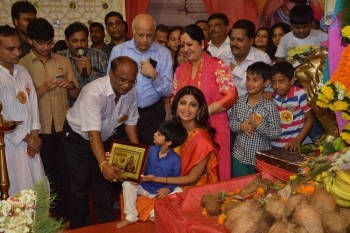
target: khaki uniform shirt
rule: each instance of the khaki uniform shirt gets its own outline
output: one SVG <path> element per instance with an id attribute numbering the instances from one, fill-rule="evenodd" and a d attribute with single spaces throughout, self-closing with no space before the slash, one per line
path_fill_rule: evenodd
<path id="1" fill-rule="evenodd" d="M 63 78 L 74 82 L 76 87 L 80 87 L 79 86 L 76 80 L 73 68 L 69 59 L 61 55 L 54 53 L 52 53 L 50 58 L 43 64 L 32 51 L 27 55 L 21 59 L 20 58 L 19 64 L 25 67 L 31 75 L 35 88 L 37 88 L 44 84 L 47 79 L 53 78 L 59 75 L 63 75 Z M 68 92 L 66 88 L 58 87 L 53 90 L 45 93 L 42 97 L 38 99 L 39 113 L 42 134 L 49 134 L 62 131 L 67 111 L 69 107 L 68 98 Z"/>

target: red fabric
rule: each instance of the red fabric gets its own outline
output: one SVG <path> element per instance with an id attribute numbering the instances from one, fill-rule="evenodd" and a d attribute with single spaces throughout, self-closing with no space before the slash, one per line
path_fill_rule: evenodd
<path id="1" fill-rule="evenodd" d="M 258 22 L 258 7 L 255 1 L 256 0 L 236 0 L 232 1 L 222 0 L 203 0 L 204 3 L 209 15 L 220 12 L 220 13 L 224 13 L 229 19 L 230 23 L 230 27 L 232 27 L 233 23 L 240 19 L 246 19 L 250 20 L 255 23 L 255 24 L 257 28 Z"/>
<path id="2" fill-rule="evenodd" d="M 193 167 L 199 164 L 205 157 L 209 155 L 205 173 L 200 179 L 195 186 L 202 185 L 208 183 L 216 182 L 219 180 L 218 169 L 218 161 L 217 156 L 215 152 L 215 148 L 212 142 L 212 140 L 209 134 L 205 129 L 197 128 L 191 132 L 186 140 L 180 147 L 179 151 L 177 151 L 180 156 L 181 160 L 181 176 L 185 176 L 189 174 Z"/>
<path id="3" fill-rule="evenodd" d="M 276 166 L 274 166 L 265 162 L 266 161 L 258 160 L 256 162 L 256 170 L 260 172 L 263 172 L 268 173 L 273 176 L 279 179 L 286 181 L 288 181 L 290 176 L 294 175 L 294 173 L 290 172 Z"/>
<path id="4" fill-rule="evenodd" d="M 131 224 L 126 227 L 119 229 L 116 226 L 116 221 L 112 222 L 85 227 L 69 230 L 65 230 L 62 232 L 67 233 L 140 233 L 138 232 L 145 233 L 154 233 L 155 231 L 155 224 L 151 222 L 148 221 L 144 222 L 138 222 L 134 224 Z"/>
<path id="5" fill-rule="evenodd" d="M 201 214 L 202 208 L 200 204 L 202 196 L 207 193 L 213 193 L 221 191 L 234 191 L 237 189 L 241 188 L 252 181 L 258 174 L 254 174 L 247 176 L 241 177 L 221 182 L 190 188 L 181 193 L 170 195 L 156 202 L 155 203 L 156 233 L 163 233 L 165 232 L 170 233 L 227 233 L 229 232 L 225 226 L 218 224 L 218 217 L 206 217 Z M 273 177 L 266 173 L 262 173 L 263 177 L 273 180 L 275 179 Z"/>
<path id="6" fill-rule="evenodd" d="M 132 32 L 132 22 L 136 15 L 137 15 L 141 13 L 146 13 L 149 5 L 150 0 L 125 0 L 126 17 L 126 21 L 128 24 L 128 38 L 132 38 L 133 37 Z"/>

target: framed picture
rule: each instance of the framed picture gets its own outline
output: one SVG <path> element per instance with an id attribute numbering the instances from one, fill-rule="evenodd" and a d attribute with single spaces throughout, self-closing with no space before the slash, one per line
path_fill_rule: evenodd
<path id="1" fill-rule="evenodd" d="M 125 170 L 125 180 L 131 181 L 133 182 L 140 183 L 141 178 L 140 176 L 144 171 L 144 170 L 148 156 L 149 150 L 149 146 L 138 144 L 123 141 L 113 140 L 110 152 L 111 158 L 110 156 L 109 164 L 114 165 L 121 169 Z"/>

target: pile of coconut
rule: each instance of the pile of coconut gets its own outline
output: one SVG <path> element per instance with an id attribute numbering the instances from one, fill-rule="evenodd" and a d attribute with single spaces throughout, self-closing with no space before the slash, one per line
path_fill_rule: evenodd
<path id="1" fill-rule="evenodd" d="M 263 198 L 250 198 L 252 199 L 239 198 L 243 196 L 233 196 L 234 201 L 228 201 L 223 200 L 222 193 L 208 194 L 202 197 L 202 206 L 205 207 L 210 215 L 219 215 L 223 212 L 226 216 L 225 226 L 233 233 L 350 233 L 350 209 L 337 207 L 336 202 L 333 195 L 324 189 L 316 189 L 314 193 L 309 195 L 305 194 L 299 194 L 291 195 L 288 199 L 282 198 L 274 192 L 273 194 L 268 194 Z"/>

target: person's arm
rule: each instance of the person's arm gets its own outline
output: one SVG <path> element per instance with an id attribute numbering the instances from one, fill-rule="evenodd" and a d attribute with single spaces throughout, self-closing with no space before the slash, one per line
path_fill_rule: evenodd
<path id="1" fill-rule="evenodd" d="M 38 98 L 39 99 L 45 94 L 50 91 L 54 90 L 57 86 L 58 88 L 58 81 L 51 78 L 47 79 L 46 80 L 42 85 L 37 87 L 36 89 L 36 93 Z"/>
<path id="2" fill-rule="evenodd" d="M 268 115 L 264 117 L 264 120 L 260 124 L 256 126 L 255 131 L 270 140 L 274 140 L 278 138 L 280 135 L 282 131 L 281 130 L 281 123 L 279 113 L 275 105 L 271 102 L 269 106 L 266 106 L 266 107 L 268 111 Z"/>
<path id="3" fill-rule="evenodd" d="M 157 62 L 157 66 L 155 70 L 157 72 L 157 76 L 154 78 L 152 78 L 152 84 L 157 92 L 161 94 L 164 97 L 170 97 L 172 93 L 173 81 L 173 71 L 172 64 L 173 66 L 172 59 L 170 54 L 171 53 L 167 51 L 158 58 Z M 142 67 L 140 70 L 141 74 L 142 72 Z M 153 66 L 150 63 L 149 66 Z"/>
<path id="4" fill-rule="evenodd" d="M 185 185 L 195 185 L 204 173 L 210 154 L 208 154 L 201 162 L 194 166 L 188 174 L 184 176 L 176 177 L 156 177 L 152 175 L 142 176 L 143 183 L 144 182 L 151 182 L 168 184 Z M 213 153 L 215 152 L 210 152 Z"/>
<path id="5" fill-rule="evenodd" d="M 123 171 L 115 166 L 110 165 L 106 162 L 107 160 L 106 159 L 105 152 L 101 135 L 101 132 L 94 130 L 92 131 L 88 131 L 88 134 L 91 148 L 96 159 L 100 167 L 102 173 L 105 179 L 109 181 L 113 181 L 122 180 Z"/>
<path id="6" fill-rule="evenodd" d="M 242 121 L 241 122 L 238 118 L 238 109 L 237 102 L 236 105 L 235 103 L 231 109 L 231 112 L 229 118 L 229 126 L 232 132 L 237 132 L 241 131 L 241 127 Z"/>
<path id="7" fill-rule="evenodd" d="M 233 104 L 237 101 L 238 97 L 237 89 L 236 88 L 234 84 L 233 79 L 234 79 L 230 71 L 230 69 L 223 61 L 219 61 L 216 69 L 215 74 L 218 74 L 215 79 L 217 85 L 220 93 L 221 94 L 221 98 L 210 104 L 208 107 L 210 114 L 213 114 L 221 112 L 226 110 L 232 107 Z"/>
<path id="8" fill-rule="evenodd" d="M 303 126 L 300 132 L 297 137 L 293 140 L 293 142 L 286 144 L 285 147 L 287 149 L 293 150 L 297 150 L 300 146 L 303 141 L 308 134 L 312 127 L 314 123 L 315 119 L 315 117 L 311 109 L 309 111 L 305 113 L 305 121 Z"/>
<path id="9" fill-rule="evenodd" d="M 130 142 L 135 143 L 139 143 L 139 141 L 137 131 L 137 126 L 135 125 L 129 125 L 125 124 L 125 131 L 127 135 Z"/>
<path id="10" fill-rule="evenodd" d="M 70 97 L 74 100 L 76 100 L 80 93 L 81 89 L 76 79 L 75 74 L 73 67 L 71 63 L 67 58 L 66 60 L 66 64 L 65 64 L 67 72 L 67 80 L 65 81 L 69 81 L 64 84 L 67 84 L 62 86 L 63 88 L 64 86 L 67 90 Z M 62 79 L 61 81 L 63 81 Z"/>

